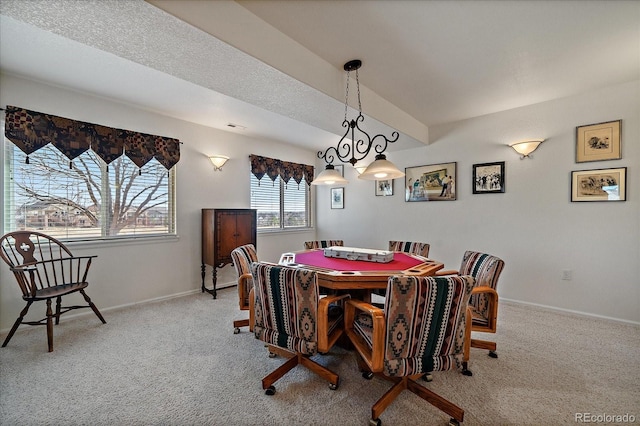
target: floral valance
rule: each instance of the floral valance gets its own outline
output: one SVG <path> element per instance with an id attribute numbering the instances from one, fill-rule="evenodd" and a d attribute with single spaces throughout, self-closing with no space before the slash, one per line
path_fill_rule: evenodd
<path id="1" fill-rule="evenodd" d="M 12 106 L 7 106 L 5 118 L 5 136 L 24 152 L 27 156 L 26 162 L 30 163 L 28 155 L 51 143 L 71 161 L 89 149 L 93 150 L 98 156 L 108 164 L 124 154 L 128 157 L 140 168 L 155 157 L 169 171 L 180 159 L 180 141 L 176 139 L 152 135 L 93 124 L 28 110 Z"/>
<path id="2" fill-rule="evenodd" d="M 314 178 L 314 166 L 290 162 L 254 155 L 250 155 L 251 167 L 252 172 L 259 182 L 266 174 L 273 182 L 279 176 L 287 184 L 291 178 L 299 185 L 303 177 L 309 186 Z"/>

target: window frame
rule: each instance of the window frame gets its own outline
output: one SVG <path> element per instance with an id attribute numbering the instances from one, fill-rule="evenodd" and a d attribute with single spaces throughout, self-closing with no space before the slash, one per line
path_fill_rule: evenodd
<path id="1" fill-rule="evenodd" d="M 250 171 L 249 193 L 250 191 L 250 208 L 257 210 L 258 220 L 256 227 L 258 233 L 269 233 L 296 232 L 307 231 L 313 228 L 312 199 L 311 188 L 303 179 L 299 184 L 291 179 L 287 184 L 278 176 L 275 182 L 265 176 L 259 180 Z M 279 223 L 279 227 L 261 227 L 259 223 L 260 221 L 260 208 L 254 205 L 254 187 L 267 185 L 274 188 L 277 182 L 278 194 L 278 205 L 279 209 L 278 213 Z M 285 190 L 287 185 L 294 185 L 298 186 L 305 191 L 305 219 L 306 225 L 302 226 L 285 226 L 284 222 L 285 210 Z"/>
<path id="2" fill-rule="evenodd" d="M 139 232 L 121 235 L 107 235 L 104 226 L 93 226 L 92 230 L 100 233 L 100 235 L 67 235 L 68 224 L 61 227 L 65 235 L 54 235 L 54 237 L 68 244 L 85 243 L 99 243 L 130 242 L 144 240 L 177 239 L 177 184 L 176 167 L 172 167 L 169 171 L 163 169 L 167 176 L 166 184 L 162 183 L 161 187 L 166 189 L 166 210 L 167 214 L 166 231 L 158 232 Z M 13 180 L 14 170 L 15 155 L 21 156 L 25 155 L 17 146 L 4 136 L 4 121 L 1 126 L 3 142 L 0 146 L 2 150 L 0 169 L 2 173 L 2 186 L 3 219 L 0 225 L 3 234 L 9 232 L 23 229 L 47 232 L 32 226 L 19 226 L 14 215 L 18 208 L 16 199 L 18 190 Z M 40 150 L 29 153 L 30 163 L 34 161 Z M 105 173 L 106 164 L 100 160 L 101 174 Z M 144 175 L 146 165 L 140 170 Z M 164 168 L 161 164 L 153 166 Z M 49 149 L 49 145 L 41 149 Z M 52 145 L 50 149 L 57 150 Z M 127 158 L 123 161 L 132 161 Z"/>

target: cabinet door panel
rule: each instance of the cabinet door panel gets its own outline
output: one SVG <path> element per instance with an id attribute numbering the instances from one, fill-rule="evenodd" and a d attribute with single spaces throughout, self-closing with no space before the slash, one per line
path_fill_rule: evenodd
<path id="1" fill-rule="evenodd" d="M 255 212 L 250 211 L 245 213 L 240 213 L 237 215 L 236 240 L 236 247 L 247 244 L 255 244 L 255 235 L 256 231 L 255 224 Z"/>
<path id="2" fill-rule="evenodd" d="M 218 236 L 217 240 L 216 255 L 218 262 L 231 262 L 231 251 L 238 246 L 237 241 L 238 236 L 237 219 L 236 221 L 237 213 L 235 212 L 218 212 L 215 231 Z"/>

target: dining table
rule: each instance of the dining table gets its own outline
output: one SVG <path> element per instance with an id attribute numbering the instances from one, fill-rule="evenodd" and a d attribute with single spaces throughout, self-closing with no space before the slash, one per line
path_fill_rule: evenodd
<path id="1" fill-rule="evenodd" d="M 369 301 L 372 290 L 387 288 L 388 278 L 395 275 L 431 276 L 444 267 L 443 263 L 425 257 L 403 252 L 393 252 L 392 260 L 388 262 L 380 262 L 365 260 L 355 260 L 325 256 L 327 248 L 284 253 L 280 257 L 279 264 L 312 270 L 316 272 L 318 284 L 321 288 L 332 290 L 341 293 L 347 292 L 361 300 Z M 367 251 L 371 253 L 371 249 L 363 249 Z M 384 253 L 390 252 L 380 250 Z"/>

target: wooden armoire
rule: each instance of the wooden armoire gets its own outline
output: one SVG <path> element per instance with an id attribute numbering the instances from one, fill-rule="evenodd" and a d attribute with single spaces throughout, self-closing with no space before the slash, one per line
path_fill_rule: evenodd
<path id="1" fill-rule="evenodd" d="M 257 226 L 256 219 L 257 215 L 255 209 L 202 209 L 202 263 L 201 267 L 202 285 L 202 292 L 208 291 L 215 299 L 217 295 L 216 287 L 217 281 L 217 269 L 232 263 L 231 253 L 236 247 L 247 244 L 252 244 L 256 247 L 256 230 Z M 208 289 L 205 285 L 205 277 L 206 265 L 212 266 L 212 289 Z"/>

